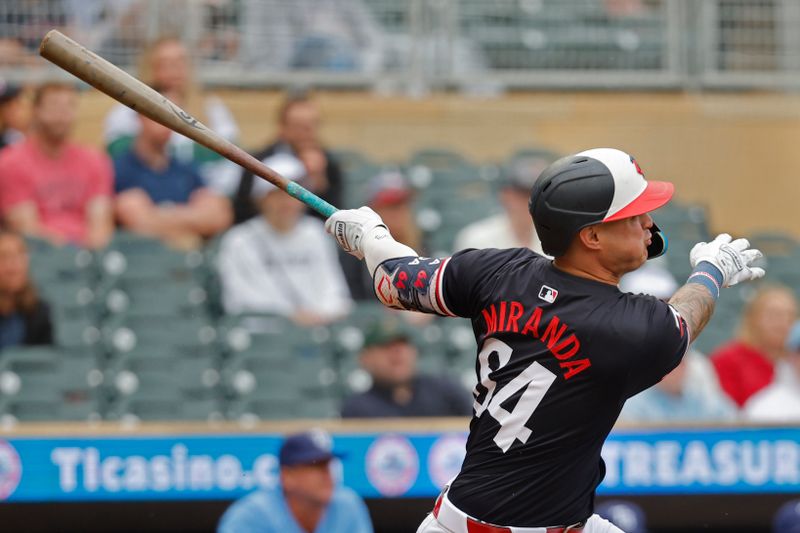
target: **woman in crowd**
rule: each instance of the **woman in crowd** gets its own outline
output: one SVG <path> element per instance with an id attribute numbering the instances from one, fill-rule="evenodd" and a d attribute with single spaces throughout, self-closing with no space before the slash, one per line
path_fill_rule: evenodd
<path id="1" fill-rule="evenodd" d="M 52 344 L 53 336 L 49 305 L 40 298 L 29 276 L 29 258 L 26 243 L 19 234 L 6 230 L 0 230 L 0 350 L 10 346 Z"/>
<path id="2" fill-rule="evenodd" d="M 711 357 L 722 388 L 735 403 L 741 408 L 751 396 L 773 382 L 776 364 L 786 356 L 786 341 L 791 328 L 797 318 L 798 310 L 794 294 L 790 288 L 776 285 L 762 287 L 744 309 L 738 338 L 719 348 Z"/>

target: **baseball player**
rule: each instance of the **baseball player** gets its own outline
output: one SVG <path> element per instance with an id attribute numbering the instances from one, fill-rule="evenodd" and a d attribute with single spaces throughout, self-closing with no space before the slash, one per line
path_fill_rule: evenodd
<path id="1" fill-rule="evenodd" d="M 709 321 L 721 288 L 765 275 L 762 269 L 750 266 L 761 254 L 744 239 L 733 240 L 725 234 L 691 249 L 692 274 L 667 304 L 650 296 L 622 293 L 617 285 L 621 276 L 666 251 L 666 240 L 648 213 L 666 204 L 674 193 L 672 183 L 647 181 L 633 157 L 619 150 L 603 148 L 589 150 L 557 160 L 542 172 L 531 191 L 530 211 L 544 250 L 553 261 L 528 249 L 468 249 L 443 259 L 420 258 L 414 250 L 394 240 L 378 216 L 366 207 L 336 212 L 325 225 L 345 250 L 363 259 L 373 276 L 376 297 L 388 307 L 470 318 L 478 348 L 473 410 L 466 456 L 459 474 L 443 491 L 417 533 L 616 533 L 622 531 L 593 512 L 595 490 L 605 476 L 601 448 L 626 399 L 653 385 L 678 364 L 691 342 Z"/>

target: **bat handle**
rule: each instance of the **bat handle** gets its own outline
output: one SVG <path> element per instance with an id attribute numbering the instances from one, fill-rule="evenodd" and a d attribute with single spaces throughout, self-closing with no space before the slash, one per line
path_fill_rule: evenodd
<path id="1" fill-rule="evenodd" d="M 288 194 L 304 203 L 327 218 L 339 210 L 332 205 L 295 182 L 291 181 L 287 183 L 286 191 Z"/>

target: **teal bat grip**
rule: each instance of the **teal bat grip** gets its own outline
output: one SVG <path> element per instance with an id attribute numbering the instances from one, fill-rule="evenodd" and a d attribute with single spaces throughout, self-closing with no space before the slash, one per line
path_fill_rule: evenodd
<path id="1" fill-rule="evenodd" d="M 334 214 L 338 209 L 319 197 L 295 182 L 291 181 L 287 185 L 286 192 L 295 198 L 307 205 L 327 218 Z"/>

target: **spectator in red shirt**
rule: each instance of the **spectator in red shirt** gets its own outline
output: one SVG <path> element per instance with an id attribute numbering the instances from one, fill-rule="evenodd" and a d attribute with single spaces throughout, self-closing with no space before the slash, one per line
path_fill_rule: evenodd
<path id="1" fill-rule="evenodd" d="M 111 194 L 113 173 L 110 159 L 98 150 L 74 143 L 70 138 L 76 119 L 78 96 L 74 86 L 62 83 L 45 83 L 34 92 L 31 134 L 22 141 L 7 148 L 0 153 L 0 206 L 4 220 L 10 228 L 26 235 L 45 239 L 56 245 L 71 244 L 93 248 L 101 248 L 107 244 L 113 233 Z"/>
<path id="2" fill-rule="evenodd" d="M 781 286 L 769 286 L 760 289 L 752 300 L 745 306 L 738 338 L 719 348 L 711 357 L 721 386 L 731 399 L 741 408 L 751 396 L 773 382 L 775 364 L 786 355 L 786 340 L 792 326 L 798 315 L 797 303 L 791 289 Z"/>

